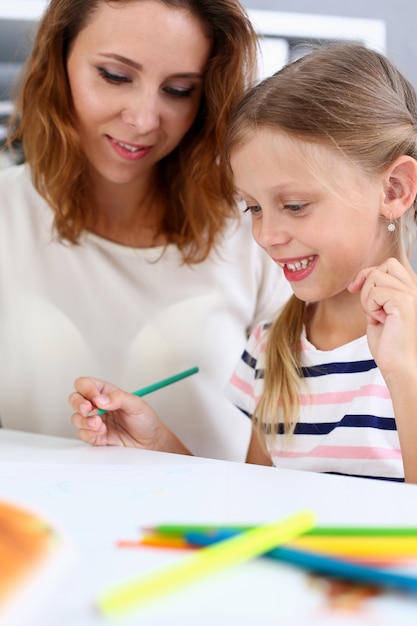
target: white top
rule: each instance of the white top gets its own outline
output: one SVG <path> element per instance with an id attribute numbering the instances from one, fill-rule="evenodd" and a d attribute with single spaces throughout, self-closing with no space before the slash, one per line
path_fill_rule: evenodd
<path id="1" fill-rule="evenodd" d="M 308 341 L 304 330 L 301 339 L 301 363 L 304 385 L 300 395 L 300 414 L 293 437 L 287 441 L 281 426 L 276 435 L 267 436 L 267 447 L 274 465 L 282 468 L 297 469 L 400 481 L 404 480 L 402 457 L 391 398 L 384 379 L 372 356 L 365 336 L 329 351 L 319 350 Z M 263 392 L 267 333 L 270 324 L 260 324 L 253 332 L 226 392 L 230 399 L 248 416 L 252 414 Z"/>
<path id="2" fill-rule="evenodd" d="M 71 423 L 68 399 L 75 377 L 83 375 L 99 377 L 132 391 L 194 366 L 201 368 L 198 374 L 149 395 L 147 399 L 163 419 L 195 454 L 234 460 L 244 459 L 250 427 L 223 395 L 223 389 L 245 344 L 248 330 L 258 321 L 276 311 L 291 291 L 281 272 L 252 240 L 249 220 L 238 227 L 230 223 L 219 255 L 214 253 L 206 262 L 191 266 L 183 265 L 176 247 L 171 245 L 162 257 L 163 248 L 134 249 L 111 242 L 92 234 L 84 235 L 81 246 L 60 243 L 50 235 L 53 214 L 31 185 L 28 166 L 14 166 L 0 171 L 0 416 L 3 427 L 61 436 L 78 436 Z"/>

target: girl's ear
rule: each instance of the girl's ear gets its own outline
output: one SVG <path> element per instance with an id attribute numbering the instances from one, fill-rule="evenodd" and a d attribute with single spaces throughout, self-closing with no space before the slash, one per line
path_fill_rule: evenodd
<path id="1" fill-rule="evenodd" d="M 390 219 L 396 219 L 400 217 L 412 206 L 417 194 L 417 161 L 412 157 L 406 155 L 402 155 L 396 159 L 384 173 L 384 195 L 382 212 L 384 216 Z"/>

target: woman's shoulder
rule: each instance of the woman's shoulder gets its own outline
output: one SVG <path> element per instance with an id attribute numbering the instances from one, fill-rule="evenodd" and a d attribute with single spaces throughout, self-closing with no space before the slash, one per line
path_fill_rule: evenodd
<path id="1" fill-rule="evenodd" d="M 20 164 L 18 165 L 8 165 L 4 167 L 0 167 L 0 181 L 2 185 L 8 182 L 12 183 L 17 180 L 21 180 L 23 178 L 27 178 L 28 174 L 28 166 L 24 164 Z"/>
<path id="2" fill-rule="evenodd" d="M 251 230 L 251 221 L 243 219 L 245 217 L 239 214 L 238 215 L 227 218 L 225 222 L 221 237 L 226 246 L 228 242 L 233 241 L 240 242 L 243 240 L 253 241 Z"/>
<path id="3" fill-rule="evenodd" d="M 232 262 L 237 262 L 251 268 L 254 273 L 259 271 L 264 272 L 266 267 L 270 270 L 274 267 L 274 263 L 270 259 L 267 254 L 254 239 L 252 233 L 251 222 L 245 219 L 245 216 L 239 216 L 228 218 L 221 232 L 216 250 L 221 259 Z"/>
<path id="4" fill-rule="evenodd" d="M 16 233 L 25 233 L 29 234 L 45 228 L 50 232 L 51 222 L 53 215 L 44 199 L 37 192 L 32 182 L 30 168 L 25 164 L 9 166 L 0 170 L 0 227 L 3 233 L 12 233 L 15 237 Z"/>
<path id="5" fill-rule="evenodd" d="M 35 189 L 32 183 L 30 170 L 29 166 L 23 164 L 0 168 L 0 210 L 4 211 L 11 207 L 18 205 L 35 204 L 43 202 L 41 198 Z"/>
<path id="6" fill-rule="evenodd" d="M 0 169 L 0 197 L 3 202 L 7 199 L 13 200 L 18 192 L 21 192 L 31 186 L 32 186 L 29 167 L 23 163 L 19 165 L 10 165 Z"/>

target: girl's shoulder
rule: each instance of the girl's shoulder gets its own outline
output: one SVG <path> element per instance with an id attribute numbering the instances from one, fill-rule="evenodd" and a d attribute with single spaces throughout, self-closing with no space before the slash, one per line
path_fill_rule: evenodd
<path id="1" fill-rule="evenodd" d="M 260 354 L 264 352 L 267 344 L 269 330 L 272 324 L 272 321 L 261 321 L 255 326 L 250 335 L 247 342 L 246 351 L 254 357 L 258 358 Z"/>

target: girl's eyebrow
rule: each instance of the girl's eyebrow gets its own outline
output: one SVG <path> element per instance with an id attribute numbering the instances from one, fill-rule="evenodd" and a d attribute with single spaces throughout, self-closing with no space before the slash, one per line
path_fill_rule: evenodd
<path id="1" fill-rule="evenodd" d="M 127 57 L 114 53 L 100 53 L 100 56 L 118 61 L 131 67 L 136 70 L 142 69 L 142 65 Z M 172 77 L 181 78 L 186 78 L 203 79 L 203 74 L 198 72 L 183 72 L 181 73 L 173 74 Z"/>

